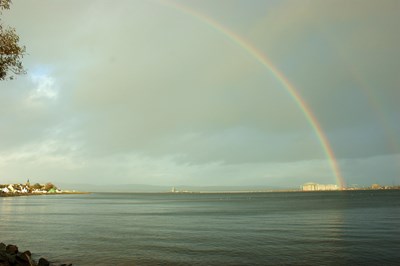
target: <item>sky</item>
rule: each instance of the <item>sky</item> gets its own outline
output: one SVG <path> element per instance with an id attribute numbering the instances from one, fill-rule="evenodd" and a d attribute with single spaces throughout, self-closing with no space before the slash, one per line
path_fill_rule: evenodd
<path id="1" fill-rule="evenodd" d="M 4 25 L 14 26 L 28 52 L 22 61 L 28 73 L 14 80 L 0 82 L 0 183 L 20 183 L 29 178 L 31 183 L 80 184 L 140 184 L 166 186 L 214 186 L 297 187 L 306 182 L 341 185 L 341 177 L 345 186 L 400 185 L 400 2 L 396 0 L 326 0 L 278 0 L 253 1 L 241 0 L 134 1 L 78 0 L 14 0 L 11 9 L 1 14 Z M 289 82 L 292 92 L 284 82 Z M 295 91 L 300 98 L 293 97 Z"/>

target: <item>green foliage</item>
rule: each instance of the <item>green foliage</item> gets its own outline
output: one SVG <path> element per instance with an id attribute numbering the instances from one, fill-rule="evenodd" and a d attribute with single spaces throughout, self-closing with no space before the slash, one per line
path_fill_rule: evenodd
<path id="1" fill-rule="evenodd" d="M 0 17 L 0 80 L 10 79 L 14 79 L 14 75 L 24 74 L 26 73 L 23 67 L 22 63 L 22 59 L 26 51 L 25 46 L 20 46 L 19 41 L 19 37 L 16 33 L 15 29 L 10 27 L 4 27 Z M 10 8 L 11 0 L 0 0 L 0 15 L 2 10 Z"/>
<path id="2" fill-rule="evenodd" d="M 38 183 L 36 183 L 31 187 L 34 189 L 41 189 L 42 187 L 42 185 Z"/>
<path id="3" fill-rule="evenodd" d="M 53 184 L 49 182 L 47 184 L 46 182 L 44 189 L 47 191 L 52 190 L 50 189 L 55 188 L 57 187 Z"/>

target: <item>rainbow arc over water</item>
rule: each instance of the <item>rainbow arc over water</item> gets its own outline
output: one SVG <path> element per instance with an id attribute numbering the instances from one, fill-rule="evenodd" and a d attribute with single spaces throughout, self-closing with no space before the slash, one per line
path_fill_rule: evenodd
<path id="1" fill-rule="evenodd" d="M 338 184 L 341 190 L 345 187 L 344 179 L 341 173 L 340 168 L 330 143 L 318 120 L 307 103 L 287 77 L 277 68 L 267 56 L 250 42 L 230 29 L 226 27 L 214 19 L 198 11 L 169 0 L 160 2 L 166 5 L 172 7 L 181 12 L 197 19 L 214 29 L 240 47 L 248 53 L 263 66 L 281 83 L 282 87 L 286 90 L 302 112 L 315 133 L 318 139 L 329 162 L 331 168 Z"/>

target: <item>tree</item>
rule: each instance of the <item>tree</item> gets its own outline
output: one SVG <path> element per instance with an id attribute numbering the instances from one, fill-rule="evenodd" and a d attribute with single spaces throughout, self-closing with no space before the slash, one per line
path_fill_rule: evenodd
<path id="1" fill-rule="evenodd" d="M 26 50 L 25 46 L 20 46 L 19 41 L 19 37 L 16 33 L 15 29 L 10 27 L 5 27 L 2 22 L 0 17 L 0 80 L 14 79 L 14 75 L 25 74 L 25 70 L 22 64 L 22 59 L 24 55 Z M 0 14 L 2 14 L 2 11 L 10 8 L 11 0 L 0 0 Z"/>
<path id="2" fill-rule="evenodd" d="M 46 182 L 44 189 L 47 191 L 51 190 L 53 188 L 57 189 L 56 188 L 56 186 L 50 182 L 48 182 L 47 184 Z"/>
<path id="3" fill-rule="evenodd" d="M 42 187 L 42 185 L 38 183 L 36 183 L 31 187 L 34 189 L 41 189 Z"/>

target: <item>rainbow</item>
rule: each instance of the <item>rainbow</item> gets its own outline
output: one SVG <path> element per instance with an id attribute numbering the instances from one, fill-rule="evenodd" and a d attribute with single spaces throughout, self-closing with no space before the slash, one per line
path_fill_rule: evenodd
<path id="1" fill-rule="evenodd" d="M 335 45 L 331 46 L 335 49 L 338 58 L 342 61 L 344 66 L 346 66 L 346 70 L 350 75 L 354 82 L 359 85 L 359 88 L 361 92 L 367 100 L 369 105 L 373 111 L 376 117 L 380 123 L 382 128 L 385 132 L 386 137 L 387 148 L 392 150 L 395 154 L 400 148 L 400 140 L 396 136 L 396 134 L 392 125 L 382 109 L 383 104 L 379 101 L 377 95 L 374 95 L 373 89 L 369 83 L 367 83 L 361 72 L 357 68 L 353 66 L 352 62 L 348 61 L 348 58 L 344 52 L 340 49 L 337 48 L 341 46 L 336 39 L 327 34 L 323 36 L 331 43 Z M 400 169 L 400 164 L 398 164 L 398 168 Z"/>
<path id="2" fill-rule="evenodd" d="M 283 73 L 277 69 L 267 56 L 248 41 L 212 18 L 206 15 L 181 4 L 168 0 L 161 0 L 161 3 L 174 8 L 183 13 L 191 16 L 203 22 L 223 35 L 248 53 L 263 66 L 269 70 L 273 75 L 283 86 L 300 109 L 315 133 L 328 159 L 329 163 L 340 189 L 345 188 L 345 183 L 338 163 L 333 150 L 328 140 L 328 139 L 321 126 L 311 109 L 299 93 L 298 91 Z"/>

